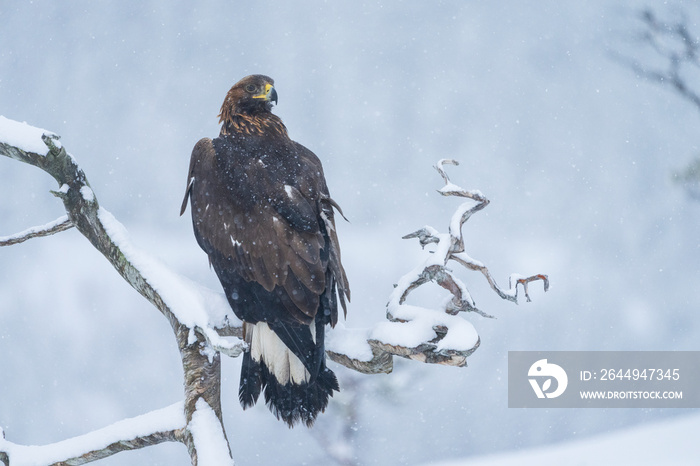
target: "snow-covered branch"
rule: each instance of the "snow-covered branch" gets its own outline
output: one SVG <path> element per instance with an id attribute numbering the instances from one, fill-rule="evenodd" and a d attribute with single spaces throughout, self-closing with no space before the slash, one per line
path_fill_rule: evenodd
<path id="1" fill-rule="evenodd" d="M 8 246 L 24 242 L 33 238 L 47 236 L 64 231 L 73 227 L 72 223 L 66 214 L 53 221 L 41 226 L 32 227 L 13 235 L 0 237 L 0 246 Z"/>
<path id="2" fill-rule="evenodd" d="M 505 290 L 499 287 L 484 264 L 470 257 L 465 251 L 462 227 L 471 216 L 489 205 L 489 200 L 479 191 L 468 191 L 452 183 L 445 170 L 445 164 L 458 165 L 458 161 L 441 159 L 435 167 L 445 182 L 445 186 L 438 190 L 441 195 L 467 198 L 471 200 L 461 204 L 453 214 L 446 235 L 428 225 L 404 237 L 404 239 L 418 238 L 422 247 L 434 245 L 424 262 L 402 277 L 397 284 L 387 305 L 387 317 L 390 322 L 382 322 L 365 331 L 355 330 L 332 334 L 328 345 L 330 358 L 351 368 L 365 373 L 390 372 L 392 368 L 392 356 L 396 355 L 423 362 L 459 366 L 466 366 L 466 358 L 478 348 L 480 340 L 472 324 L 458 316 L 459 312 L 474 312 L 484 317 L 492 317 L 477 308 L 466 286 L 446 265 L 452 260 L 468 269 L 481 272 L 486 278 L 490 286 L 501 298 L 517 303 L 519 284 L 529 302 L 528 283 L 538 280 L 543 281 L 545 292 L 549 286 L 548 276 L 541 274 L 525 277 L 515 274 L 510 276 L 509 289 Z M 405 304 L 408 295 L 417 288 L 432 281 L 451 293 L 451 297 L 438 309 L 430 309 Z"/>
<path id="3" fill-rule="evenodd" d="M 80 465 L 110 456 L 118 452 L 143 448 L 168 441 L 178 441 L 186 426 L 182 402 L 142 415 L 117 422 L 107 427 L 93 431 L 84 435 L 51 444 L 39 446 L 28 446 L 16 444 L 0 438 L 0 461 L 4 455 L 11 466 L 34 465 L 56 465 L 61 464 Z"/>
<path id="4" fill-rule="evenodd" d="M 201 399 L 214 411 L 222 437 L 226 438 L 221 415 L 220 390 L 220 354 L 211 348 L 235 354 L 242 346 L 240 339 L 219 337 L 218 330 L 230 325 L 240 327 L 240 322 L 234 316 L 222 295 L 206 289 L 173 272 L 153 257 L 134 246 L 126 230 L 108 211 L 101 207 L 82 170 L 74 159 L 62 146 L 57 135 L 47 131 L 0 117 L 0 154 L 37 167 L 48 173 L 57 181 L 59 188 L 53 193 L 63 201 L 68 221 L 79 230 L 129 284 L 157 308 L 169 321 L 177 339 L 185 374 L 185 391 L 184 414 L 187 426 L 176 440 L 185 443 L 194 464 L 198 464 L 199 453 L 190 425 L 197 409 L 197 402 Z M 86 444 L 84 453 L 91 452 L 88 457 L 95 458 L 111 455 L 120 449 L 104 449 L 96 453 Z M 54 225 L 31 230 L 45 232 L 56 229 Z M 12 237 L 29 237 L 31 233 L 21 233 Z M 173 436 L 161 436 L 162 440 L 169 440 Z"/>
<path id="5" fill-rule="evenodd" d="M 179 441 L 187 446 L 193 464 L 232 464 L 231 454 L 223 424 L 220 399 L 221 353 L 234 358 L 247 349 L 241 338 L 242 323 L 235 317 L 223 295 L 205 288 L 174 272 L 159 261 L 133 244 L 126 229 L 99 203 L 82 170 L 53 133 L 0 117 L 0 154 L 36 166 L 54 177 L 60 187 L 53 193 L 63 201 L 66 215 L 42 227 L 36 227 L 0 240 L 9 245 L 34 237 L 47 235 L 74 226 L 100 251 L 122 277 L 167 318 L 173 329 L 182 360 L 185 384 L 185 398 L 183 403 L 73 439 L 43 447 L 23 447 L 2 439 L 0 443 L 0 461 L 14 465 L 37 463 L 23 459 L 46 455 L 39 463 L 83 464 L 121 451 L 166 441 Z M 519 284 L 529 302 L 528 283 L 542 279 L 546 291 L 549 283 L 546 275 L 511 276 L 510 289 L 504 290 L 498 286 L 485 265 L 467 255 L 461 228 L 471 216 L 488 205 L 488 199 L 481 192 L 464 190 L 450 181 L 444 166 L 458 162 L 441 159 L 436 168 L 446 183 L 438 192 L 442 195 L 469 198 L 453 214 L 446 234 L 427 226 L 403 238 L 418 238 L 422 247 L 430 246 L 432 251 L 420 265 L 401 277 L 390 297 L 386 312 L 387 320 L 367 329 L 346 329 L 340 323 L 327 337 L 327 353 L 332 360 L 363 373 L 391 373 L 394 355 L 424 362 L 460 366 L 466 365 L 466 358 L 478 348 L 480 340 L 472 324 L 460 316 L 459 312 L 472 312 L 491 318 L 476 307 L 466 286 L 447 265 L 451 261 L 483 274 L 492 288 L 500 297 L 517 303 Z M 433 281 L 450 293 L 449 299 L 432 309 L 405 304 L 410 291 Z M 158 419 L 167 419 L 164 425 L 151 423 Z"/>

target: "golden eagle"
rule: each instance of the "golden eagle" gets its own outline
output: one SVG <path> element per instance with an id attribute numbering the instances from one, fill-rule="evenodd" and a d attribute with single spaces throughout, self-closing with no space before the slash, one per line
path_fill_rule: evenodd
<path id="1" fill-rule="evenodd" d="M 254 405 L 263 389 L 266 402 L 272 412 L 291 426 L 300 421 L 311 427 L 319 412 L 323 412 L 334 390 L 340 390 L 335 374 L 326 367 L 324 343 L 325 325 L 336 325 L 338 317 L 338 299 L 346 313 L 345 299 L 350 297 L 348 282 L 341 261 L 333 210 L 337 205 L 330 197 L 320 161 L 314 153 L 289 138 L 286 128 L 279 117 L 271 113 L 272 103 L 278 103 L 273 79 L 262 75 L 251 75 L 236 83 L 227 94 L 218 117 L 222 126 L 218 138 L 202 138 L 193 149 L 181 216 L 190 198 L 194 233 L 199 245 L 207 254 L 234 312 L 243 322 L 243 336 L 249 347 L 243 358 L 238 398 L 244 408 Z"/>

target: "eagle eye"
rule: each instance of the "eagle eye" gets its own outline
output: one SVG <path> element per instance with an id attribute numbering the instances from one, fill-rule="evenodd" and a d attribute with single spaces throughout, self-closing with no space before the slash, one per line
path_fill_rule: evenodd
<path id="1" fill-rule="evenodd" d="M 248 84 L 247 86 L 246 84 L 245 90 L 252 93 L 253 92 L 255 92 L 256 88 L 256 86 L 252 84 Z"/>

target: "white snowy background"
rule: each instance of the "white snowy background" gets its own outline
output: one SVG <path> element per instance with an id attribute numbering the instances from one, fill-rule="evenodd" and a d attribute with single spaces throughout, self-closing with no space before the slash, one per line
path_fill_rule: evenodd
<path id="1" fill-rule="evenodd" d="M 525 410 L 507 409 L 507 352 L 514 350 L 699 350 L 700 297 L 696 292 L 700 259 L 700 207 L 671 182 L 670 173 L 686 165 L 698 151 L 698 111 L 671 92 L 642 80 L 610 58 L 611 50 L 637 50 L 631 40 L 641 24 L 634 18 L 648 1 L 535 2 L 315 2 L 69 2 L 0 0 L 0 115 L 54 131 L 84 169 L 101 204 L 126 226 L 138 247 L 148 250 L 179 273 L 216 290 L 219 286 L 191 232 L 189 215 L 178 217 L 191 149 L 198 138 L 218 135 L 217 112 L 228 88 L 246 74 L 263 73 L 274 77 L 280 98 L 277 109 L 292 137 L 317 153 L 324 163 L 329 187 L 351 222 L 339 225 L 343 257 L 353 293 L 347 326 L 365 326 L 382 319 L 393 284 L 423 257 L 416 240 L 403 242 L 400 237 L 427 224 L 444 231 L 456 203 L 435 193 L 443 182 L 431 167 L 439 158 L 456 158 L 462 165 L 448 169 L 454 182 L 467 189 L 479 189 L 493 202 L 466 224 L 467 252 L 488 265 L 502 286 L 510 273 L 549 273 L 553 287 L 546 295 L 533 283 L 532 302 L 515 306 L 496 297 L 479 274 L 462 274 L 478 306 L 498 319 L 468 316 L 483 341 L 465 369 L 399 363 L 398 374 L 375 377 L 362 394 L 352 447 L 359 464 L 421 464 L 535 448 L 590 438 L 591 449 L 632 451 L 644 441 L 618 442 L 620 429 L 656 429 L 675 420 L 673 457 L 678 464 L 698 457 L 691 410 L 597 409 Z M 167 321 L 116 274 L 78 232 L 73 231 L 0 249 L 0 425 L 9 441 L 27 445 L 55 442 L 178 402 L 183 397 L 179 356 Z M 235 460 L 241 464 L 323 464 L 327 458 L 307 429 L 289 430 L 262 406 L 242 413 L 237 401 L 239 359 L 224 361 L 224 418 Z M 0 237 L 62 216 L 62 203 L 48 192 L 56 183 L 37 169 L 5 158 L 0 159 Z M 101 464 L 189 464 L 181 444 L 167 444 L 104 459 Z M 676 1 L 658 7 L 659 13 L 674 19 L 684 10 L 697 35 L 700 10 L 691 2 Z M 406 383 L 385 395 L 381 383 L 402 380 Z M 424 301 L 443 300 L 443 293 L 422 293 Z"/>

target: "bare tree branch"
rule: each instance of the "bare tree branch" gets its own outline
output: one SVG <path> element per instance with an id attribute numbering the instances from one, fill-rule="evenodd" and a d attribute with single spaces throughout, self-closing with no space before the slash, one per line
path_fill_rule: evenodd
<path id="1" fill-rule="evenodd" d="M 645 9 L 638 15 L 644 29 L 636 36 L 638 43 L 647 47 L 655 53 L 657 57 L 666 63 L 665 67 L 653 68 L 640 61 L 618 51 L 612 51 L 612 57 L 626 67 L 631 69 L 638 76 L 665 86 L 669 86 L 700 110 L 700 93 L 692 88 L 682 76 L 684 67 L 700 68 L 700 44 L 697 39 L 690 31 L 687 24 L 687 19 L 684 15 L 679 19 L 669 23 L 662 20 L 650 9 Z M 669 42 L 674 43 L 675 47 L 669 46 Z"/>
<path id="2" fill-rule="evenodd" d="M 671 20 L 662 20 L 652 9 L 645 9 L 638 15 L 643 29 L 635 35 L 636 44 L 641 51 L 648 50 L 652 52 L 652 58 L 645 57 L 643 61 L 617 51 L 612 52 L 613 59 L 630 69 L 639 77 L 669 88 L 700 111 L 700 88 L 697 84 L 697 74 L 700 69 L 700 42 L 697 36 L 691 32 L 686 15 L 682 13 L 678 18 Z M 700 199 L 700 156 L 696 155 L 685 168 L 672 173 L 672 180 L 683 187 L 691 199 Z M 656 59 L 664 64 L 654 67 L 647 63 Z"/>
<path id="3" fill-rule="evenodd" d="M 391 373 L 393 369 L 393 360 L 392 355 L 398 354 L 398 352 L 388 351 L 378 342 L 369 339 L 368 343 L 371 349 L 372 357 L 369 361 L 365 361 L 358 359 L 354 359 L 345 354 L 339 353 L 327 348 L 326 354 L 333 361 L 358 372 L 366 374 Z"/>

